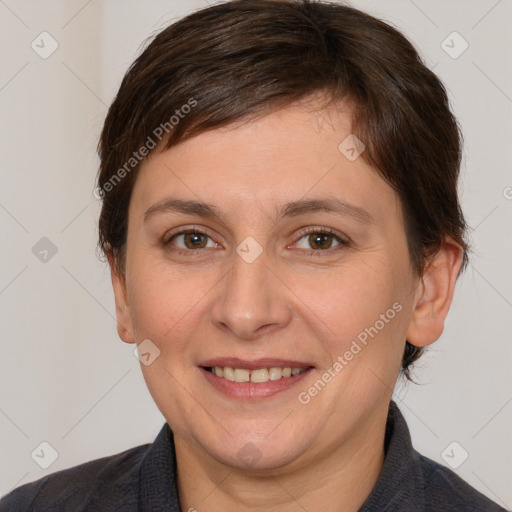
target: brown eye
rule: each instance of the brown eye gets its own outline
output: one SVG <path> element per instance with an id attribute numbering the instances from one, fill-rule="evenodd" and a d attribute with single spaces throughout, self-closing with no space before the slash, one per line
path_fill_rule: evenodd
<path id="1" fill-rule="evenodd" d="M 346 246 L 349 244 L 340 237 L 329 231 L 324 229 L 320 229 L 316 228 L 302 233 L 302 235 L 296 245 L 301 249 L 312 250 L 316 252 L 326 251 L 337 246 Z"/>
<path id="2" fill-rule="evenodd" d="M 316 233 L 308 235 L 308 242 L 312 248 L 317 249 L 328 249 L 332 246 L 333 238 L 332 234 L 322 233 Z"/>
<path id="3" fill-rule="evenodd" d="M 206 247 L 206 236 L 202 234 L 198 233 L 187 233 L 183 235 L 183 240 L 186 247 L 190 249 L 202 248 Z"/>
<path id="4" fill-rule="evenodd" d="M 210 237 L 204 233 L 196 231 L 184 231 L 174 235 L 166 242 L 165 246 L 176 246 L 177 250 L 191 250 L 208 248 L 212 247 L 215 249 L 216 245 Z"/>

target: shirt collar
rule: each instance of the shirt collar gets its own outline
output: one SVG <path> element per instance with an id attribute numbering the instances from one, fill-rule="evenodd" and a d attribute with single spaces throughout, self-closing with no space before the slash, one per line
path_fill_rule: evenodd
<path id="1" fill-rule="evenodd" d="M 174 442 L 172 430 L 166 422 L 144 457 L 141 467 L 139 481 L 139 504 L 138 509 L 142 511 L 163 512 L 181 512 L 178 496 L 176 469 L 176 462 Z"/>
<path id="2" fill-rule="evenodd" d="M 395 402 L 391 401 L 389 408 L 386 426 L 385 447 L 385 460 L 378 480 L 370 495 L 358 512 L 368 512 L 394 510 L 406 510 L 410 512 L 422 512 L 425 508 L 425 483 L 418 452 L 414 450 L 406 421 Z"/>

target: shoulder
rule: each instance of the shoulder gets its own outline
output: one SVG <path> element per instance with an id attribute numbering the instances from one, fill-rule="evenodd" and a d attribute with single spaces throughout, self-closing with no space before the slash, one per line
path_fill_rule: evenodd
<path id="1" fill-rule="evenodd" d="M 428 458 L 422 455 L 418 454 L 420 463 L 424 477 L 425 486 L 426 510 L 440 512 L 458 510 L 468 512 L 497 512 L 506 510 L 482 494 L 457 475 L 455 472 Z"/>
<path id="2" fill-rule="evenodd" d="M 104 511 L 119 510 L 118 506 L 123 505 L 123 511 L 137 510 L 138 482 L 141 461 L 151 445 L 147 444 L 136 447 L 114 455 L 87 462 L 46 476 L 40 479 L 17 488 L 4 497 L 0 502 L 0 512 L 29 511 L 37 512 L 42 511 L 70 511 L 77 512 L 91 509 Z"/>

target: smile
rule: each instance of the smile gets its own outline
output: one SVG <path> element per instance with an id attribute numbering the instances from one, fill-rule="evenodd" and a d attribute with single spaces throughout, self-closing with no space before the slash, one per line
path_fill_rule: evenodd
<path id="1" fill-rule="evenodd" d="M 227 397 L 252 401 L 266 398 L 294 387 L 311 373 L 316 368 L 302 361 L 293 361 L 280 359 L 264 358 L 251 361 L 237 358 L 218 358 L 204 361 L 199 365 L 199 369 L 213 391 Z"/>
<path id="2" fill-rule="evenodd" d="M 283 378 L 289 378 L 300 374 L 308 368 L 288 367 L 278 367 L 260 368 L 251 370 L 242 368 L 237 368 L 215 366 L 205 368 L 218 377 L 226 379 L 232 382 L 242 383 L 242 382 L 265 383 L 269 381 L 276 381 Z"/>

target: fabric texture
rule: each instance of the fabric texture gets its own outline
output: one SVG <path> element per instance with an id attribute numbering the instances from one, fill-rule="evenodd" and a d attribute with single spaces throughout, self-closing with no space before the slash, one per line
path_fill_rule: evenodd
<path id="1" fill-rule="evenodd" d="M 169 512 L 182 512 L 179 503 L 176 476 L 176 463 L 172 430 L 166 422 L 152 444 L 142 445 L 115 455 L 99 459 L 48 475 L 34 482 L 26 484 L 12 491 L 0 501 L 0 512 Z M 378 481 L 359 512 L 455 512 L 492 512 L 505 510 L 474 489 L 449 469 L 421 455 L 413 449 L 408 428 L 403 416 L 395 403 L 391 402 L 386 426 L 385 461 Z"/>

